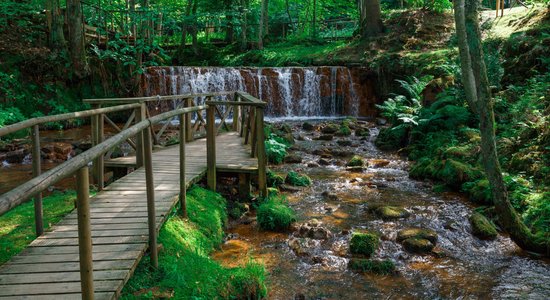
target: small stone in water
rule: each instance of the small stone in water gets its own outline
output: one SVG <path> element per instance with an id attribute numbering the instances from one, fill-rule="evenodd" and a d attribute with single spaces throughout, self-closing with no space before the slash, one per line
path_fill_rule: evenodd
<path id="1" fill-rule="evenodd" d="M 322 195 L 322 197 L 328 200 L 330 200 L 334 201 L 338 200 L 338 196 L 334 193 L 328 191 L 324 191 L 321 195 Z"/>

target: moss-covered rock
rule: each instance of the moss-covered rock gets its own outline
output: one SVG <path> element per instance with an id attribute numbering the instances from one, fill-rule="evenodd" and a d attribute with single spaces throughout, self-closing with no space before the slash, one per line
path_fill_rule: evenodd
<path id="1" fill-rule="evenodd" d="M 407 144 L 408 136 L 409 132 L 407 128 L 403 127 L 398 127 L 394 128 L 385 128 L 381 129 L 377 138 L 374 144 L 379 148 L 383 150 L 396 150 L 406 146 Z"/>
<path id="2" fill-rule="evenodd" d="M 342 125 L 335 134 L 338 136 L 350 136 L 352 132 L 350 128 L 348 126 Z"/>
<path id="3" fill-rule="evenodd" d="M 365 166 L 365 161 L 362 157 L 358 155 L 354 155 L 346 164 L 346 166 L 351 167 L 361 167 Z"/>
<path id="4" fill-rule="evenodd" d="M 433 230 L 429 229 L 417 228 L 407 228 L 398 232 L 397 236 L 397 240 L 398 242 L 402 242 L 407 239 L 412 238 L 425 239 L 429 241 L 434 245 L 437 243 L 437 233 Z"/>
<path id="5" fill-rule="evenodd" d="M 482 174 L 481 170 L 467 163 L 457 160 L 451 159 L 447 159 L 444 164 L 442 168 L 436 173 L 437 178 L 443 181 L 452 186 L 459 188 L 463 183 L 474 180 L 480 178 Z"/>
<path id="6" fill-rule="evenodd" d="M 475 181 L 471 182 L 467 182 L 462 185 L 462 190 L 468 194 L 470 201 L 480 204 L 492 204 L 492 195 L 488 179 L 482 179 Z"/>
<path id="7" fill-rule="evenodd" d="M 410 213 L 405 209 L 401 207 L 391 206 L 382 206 L 377 208 L 376 208 L 375 212 L 377 216 L 385 220 L 389 220 L 402 218 L 406 218 L 410 216 Z"/>
<path id="8" fill-rule="evenodd" d="M 379 238 L 377 234 L 370 232 L 353 232 L 351 237 L 350 244 L 350 252 L 353 254 L 359 254 L 367 256 L 371 255 L 375 252 L 379 245 Z"/>
<path id="9" fill-rule="evenodd" d="M 285 183 L 286 183 L 293 186 L 307 186 L 311 185 L 312 181 L 307 175 L 302 175 L 298 173 L 293 171 L 289 171 L 285 179 Z"/>
<path id="10" fill-rule="evenodd" d="M 365 272 L 378 274 L 382 275 L 386 275 L 395 273 L 396 268 L 394 263 L 390 260 L 377 260 L 357 258 L 351 258 L 348 264 L 348 268 L 354 271 L 359 272 Z"/>
<path id="11" fill-rule="evenodd" d="M 265 202 L 260 205 L 257 210 L 257 220 L 260 227 L 265 230 L 282 231 L 287 230 L 292 223 L 296 221 L 295 212 L 279 198 L 275 197 L 269 199 Z"/>
<path id="12" fill-rule="evenodd" d="M 284 179 L 281 175 L 279 175 L 274 172 L 270 170 L 268 170 L 267 173 L 267 185 L 271 187 L 278 187 L 282 184 L 283 184 L 285 180 Z"/>
<path id="13" fill-rule="evenodd" d="M 494 226 L 486 217 L 479 213 L 475 212 L 470 216 L 469 220 L 472 227 L 472 233 L 476 236 L 481 239 L 495 239 L 498 234 L 496 229 Z"/>
<path id="14" fill-rule="evenodd" d="M 315 126 L 312 124 L 308 122 L 304 122 L 302 125 L 302 129 L 307 131 L 311 131 L 315 129 Z"/>
<path id="15" fill-rule="evenodd" d="M 321 128 L 321 132 L 325 134 L 334 134 L 339 131 L 340 127 L 339 125 L 333 123 L 329 123 Z"/>
<path id="16" fill-rule="evenodd" d="M 426 239 L 420 238 L 416 238 L 412 237 L 414 238 L 408 238 L 402 241 L 403 246 L 407 251 L 415 253 L 427 253 L 432 251 L 435 246 L 432 242 Z"/>
<path id="17" fill-rule="evenodd" d="M 355 129 L 355 136 L 361 137 L 365 137 L 370 136 L 370 132 L 368 128 L 363 127 L 359 127 Z"/>

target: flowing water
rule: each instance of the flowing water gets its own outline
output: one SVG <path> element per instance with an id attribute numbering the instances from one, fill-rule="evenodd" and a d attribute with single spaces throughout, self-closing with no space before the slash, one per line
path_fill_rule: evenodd
<path id="1" fill-rule="evenodd" d="M 222 250 L 214 254 L 214 258 L 229 266 L 246 263 L 250 256 L 265 263 L 269 271 L 269 299 L 523 299 L 550 299 L 550 266 L 548 261 L 532 259 L 525 255 L 508 237 L 501 235 L 494 241 L 482 241 L 472 236 L 468 218 L 473 208 L 461 195 L 449 193 L 440 194 L 432 192 L 430 184 L 409 179 L 407 171 L 408 163 L 395 155 L 378 151 L 371 142 L 378 130 L 370 125 L 372 137 L 362 139 L 352 137 L 353 145 L 349 147 L 340 147 L 334 142 L 324 142 L 311 139 L 319 133 L 300 133 L 305 140 L 296 142 L 296 153 L 305 159 L 303 163 L 272 166 L 273 170 L 284 173 L 289 170 L 297 170 L 308 174 L 314 181 L 313 186 L 296 193 L 287 193 L 287 199 L 298 215 L 298 223 L 304 223 L 315 219 L 321 222 L 321 226 L 332 231 L 332 236 L 326 240 L 305 238 L 299 255 L 289 246 L 297 233 L 272 233 L 259 230 L 255 222 L 246 221 L 229 228 L 229 240 L 222 246 Z M 398 274 L 391 275 L 358 274 L 347 269 L 350 232 L 359 229 L 368 229 L 378 232 L 381 237 L 381 243 L 373 258 L 390 259 L 396 263 Z M 329 166 L 307 166 L 308 163 L 318 161 L 320 157 L 311 153 L 316 149 L 337 148 L 361 155 L 368 159 L 383 159 L 387 165 L 377 168 L 369 167 L 364 173 L 352 173 L 345 170 L 343 158 L 332 158 Z M 417 255 L 408 253 L 395 240 L 397 231 L 409 227 L 431 228 L 439 234 L 435 255 Z M 379 204 L 402 206 L 412 214 L 409 218 L 385 222 L 368 212 L 368 207 Z M 322 195 L 324 191 L 334 192 L 338 198 L 328 198 Z M 301 130 L 296 125 L 295 132 Z"/>

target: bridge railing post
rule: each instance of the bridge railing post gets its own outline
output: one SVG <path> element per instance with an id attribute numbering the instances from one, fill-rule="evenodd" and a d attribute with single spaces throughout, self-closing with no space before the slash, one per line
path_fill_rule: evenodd
<path id="1" fill-rule="evenodd" d="M 39 126 L 35 124 L 32 129 L 32 159 L 33 173 L 33 177 L 38 177 L 41 173 L 41 160 L 40 145 Z M 41 236 L 44 232 L 43 225 L 43 216 L 42 197 L 42 193 L 38 193 L 34 198 L 34 207 L 35 227 L 37 236 Z"/>
<path id="2" fill-rule="evenodd" d="M 192 113 L 189 113 L 185 119 L 185 121 L 186 141 L 189 142 L 193 141 L 194 137 L 194 133 L 192 129 Z M 185 101 L 185 107 L 192 107 L 193 105 L 193 99 L 191 98 L 187 98 L 183 101 Z M 198 111 L 197 114 L 199 113 Z"/>
<path id="3" fill-rule="evenodd" d="M 136 168 L 139 168 L 143 166 L 143 135 L 141 134 L 137 134 L 136 141 Z M 136 124 L 142 121 L 146 118 L 146 108 L 145 103 L 141 103 L 141 106 L 135 110 L 135 122 Z"/>
<path id="4" fill-rule="evenodd" d="M 180 192 L 179 196 L 180 206 L 180 215 L 185 218 L 187 218 L 186 192 L 186 176 L 185 172 L 186 168 L 185 163 L 186 163 L 185 152 L 186 128 L 185 123 L 186 125 L 186 120 L 189 116 L 186 114 L 179 114 L 179 146 L 180 168 Z"/>
<path id="5" fill-rule="evenodd" d="M 154 184 L 152 160 L 152 134 L 148 127 L 142 131 L 144 161 L 146 182 L 147 206 L 148 223 L 149 243 L 149 249 L 151 264 L 153 268 L 158 268 L 158 256 L 157 239 L 156 220 L 155 203 Z"/>
<path id="6" fill-rule="evenodd" d="M 258 164 L 258 181 L 260 196 L 264 197 L 268 197 L 267 190 L 267 181 L 266 166 L 267 162 L 265 148 L 265 143 L 264 120 L 264 107 L 256 107 L 256 124 L 257 140 L 256 138 L 257 147 L 256 145 Z"/>
<path id="7" fill-rule="evenodd" d="M 239 119 L 240 109 L 239 105 L 234 105 L 233 108 L 233 121 L 232 126 L 234 131 L 239 132 Z M 234 100 L 235 102 L 239 102 L 240 101 L 240 97 L 239 97 L 237 92 L 235 92 L 234 96 Z"/>
<path id="8" fill-rule="evenodd" d="M 215 143 L 216 135 L 215 112 L 215 105 L 208 105 L 207 110 L 207 165 L 207 184 L 209 189 L 215 191 L 216 189 L 216 141 Z"/>
<path id="9" fill-rule="evenodd" d="M 88 168 L 84 167 L 77 171 L 76 176 L 77 202 L 78 241 L 79 252 L 80 275 L 82 299 L 89 300 L 94 300 L 93 268 L 92 245 L 91 223 L 89 199 L 89 181 Z"/>

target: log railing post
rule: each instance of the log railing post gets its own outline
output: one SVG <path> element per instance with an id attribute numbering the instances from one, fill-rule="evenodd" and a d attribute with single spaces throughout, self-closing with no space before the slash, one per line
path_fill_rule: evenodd
<path id="1" fill-rule="evenodd" d="M 91 225 L 89 199 L 89 181 L 88 168 L 84 167 L 77 171 L 76 176 L 77 202 L 78 241 L 79 249 L 80 277 L 82 299 L 89 300 L 94 300 L 93 268 L 92 245 Z"/>
<path id="2" fill-rule="evenodd" d="M 40 145 L 39 126 L 35 125 L 32 129 L 32 159 L 33 173 L 33 177 L 38 177 L 41 173 L 41 160 Z M 42 197 L 42 193 L 38 193 L 34 198 L 34 205 L 35 227 L 37 236 L 41 236 L 44 232 L 43 225 L 43 218 Z"/>
<path id="3" fill-rule="evenodd" d="M 142 134 L 138 134 L 136 138 L 136 168 L 139 168 L 143 166 L 143 136 Z M 138 108 L 136 108 L 135 115 L 135 122 L 136 124 L 142 121 L 146 118 L 146 108 L 145 103 L 141 103 L 141 106 Z"/>
<path id="4" fill-rule="evenodd" d="M 97 135 L 98 131 L 97 132 L 98 122 L 97 115 L 92 115 L 91 118 L 91 141 L 92 147 L 96 146 L 98 143 L 98 139 Z M 93 160 L 93 162 L 91 170 L 92 177 L 94 181 L 96 184 L 95 180 L 97 180 L 97 160 Z"/>
<path id="5" fill-rule="evenodd" d="M 257 148 L 258 170 L 258 181 L 260 196 L 264 197 L 268 197 L 267 190 L 267 183 L 266 166 L 267 162 L 266 158 L 265 145 L 264 119 L 264 108 L 259 106 L 256 110 L 256 117 L 257 137 L 256 141 L 257 145 L 256 150 Z"/>
<path id="6" fill-rule="evenodd" d="M 99 191 L 103 190 L 105 181 L 104 178 L 104 155 L 100 155 L 97 159 L 97 174 L 98 178 L 97 182 L 98 188 Z M 97 131 L 98 129 L 97 138 L 97 143 L 99 144 L 103 142 L 104 140 L 104 114 L 100 114 L 96 117 L 98 118 L 97 125 Z M 101 106 L 100 105 L 96 108 L 100 108 Z"/>
<path id="7" fill-rule="evenodd" d="M 239 132 L 239 117 L 240 109 L 239 105 L 234 105 L 233 108 L 233 121 L 232 126 L 234 131 Z M 234 96 L 234 101 L 237 102 L 241 101 L 240 100 L 240 98 L 238 94 L 236 92 Z"/>
<path id="8" fill-rule="evenodd" d="M 149 248 L 151 264 L 153 268 L 158 268 L 158 256 L 157 239 L 156 220 L 155 203 L 154 184 L 152 160 L 152 134 L 148 127 L 143 130 L 143 148 L 146 183 L 147 202 L 147 206 L 149 241 Z"/>
<path id="9" fill-rule="evenodd" d="M 185 123 L 186 141 L 188 142 L 192 142 L 194 138 L 194 133 L 192 129 L 192 113 L 188 115 L 187 115 L 185 119 Z M 188 98 L 184 100 L 185 102 L 185 107 L 192 107 L 193 105 L 193 100 L 192 98 Z M 201 112 L 197 112 L 197 114 L 199 113 Z"/>
<path id="10" fill-rule="evenodd" d="M 210 190 L 215 191 L 216 189 L 216 145 L 215 141 L 216 137 L 215 111 L 215 105 L 208 105 L 207 112 L 207 167 L 207 185 Z"/>
<path id="11" fill-rule="evenodd" d="M 186 160 L 185 155 L 185 151 L 186 145 L 185 147 L 186 132 L 185 123 L 187 118 L 186 114 L 180 114 L 179 117 L 179 146 L 180 168 L 180 192 L 179 196 L 180 208 L 180 215 L 185 218 L 187 218 L 186 193 L 186 177 L 185 172 L 186 168 L 185 164 Z"/>
<path id="12" fill-rule="evenodd" d="M 258 138 L 257 137 L 258 133 L 257 116 L 257 112 L 258 108 L 254 107 L 251 107 L 251 113 L 250 117 L 251 121 L 250 127 L 251 131 L 250 140 L 251 138 L 251 158 L 257 157 L 256 156 L 256 150 Z"/>

